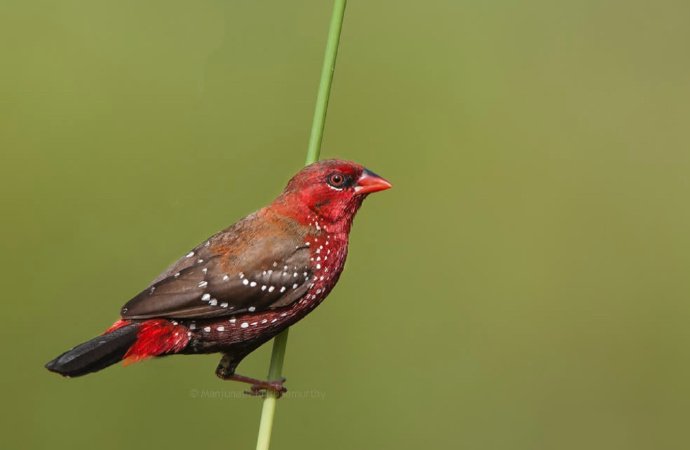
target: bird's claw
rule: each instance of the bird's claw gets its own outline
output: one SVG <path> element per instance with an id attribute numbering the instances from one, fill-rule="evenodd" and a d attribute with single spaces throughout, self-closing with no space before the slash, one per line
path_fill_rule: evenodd
<path id="1" fill-rule="evenodd" d="M 285 378 L 280 378 L 279 380 L 269 381 L 264 382 L 251 385 L 250 390 L 244 392 L 247 394 L 253 396 L 265 396 L 268 391 L 274 392 L 276 394 L 276 398 L 280 398 L 282 394 L 287 392 L 287 389 L 283 385 L 286 380 Z"/>

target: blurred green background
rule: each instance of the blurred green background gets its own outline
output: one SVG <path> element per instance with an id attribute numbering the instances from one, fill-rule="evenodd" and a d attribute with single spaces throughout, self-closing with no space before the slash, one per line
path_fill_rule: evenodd
<path id="1" fill-rule="evenodd" d="M 285 371 L 291 395 L 280 401 L 273 440 L 275 449 L 436 448 L 489 449 L 690 449 L 689 277 L 690 261 L 690 4 L 686 1 L 531 1 L 351 1 L 348 6 L 322 156 L 355 159 L 393 181 L 395 189 L 368 199 L 355 224 L 347 270 L 330 299 L 291 332 Z M 204 238 L 271 200 L 303 162 L 331 7 L 330 1 L 62 1 L 0 2 L 0 186 L 3 307 L 0 448 L 106 449 L 183 448 L 246 449 L 254 446 L 261 401 L 240 396 L 244 386 L 215 378 L 216 355 L 167 358 L 66 381 L 41 367 L 59 352 L 102 331 L 116 318 L 120 307 L 170 263 Z M 267 372 L 269 347 L 249 356 L 239 373 L 262 376 Z"/>

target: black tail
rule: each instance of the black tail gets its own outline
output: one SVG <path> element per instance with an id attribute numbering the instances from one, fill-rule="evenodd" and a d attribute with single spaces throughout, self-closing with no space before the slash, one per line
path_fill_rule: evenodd
<path id="1" fill-rule="evenodd" d="M 106 334 L 97 337 L 79 345 L 59 356 L 45 365 L 48 370 L 70 377 L 75 377 L 98 371 L 118 362 L 122 359 L 127 351 L 136 340 L 139 327 L 139 323 L 131 323 Z"/>

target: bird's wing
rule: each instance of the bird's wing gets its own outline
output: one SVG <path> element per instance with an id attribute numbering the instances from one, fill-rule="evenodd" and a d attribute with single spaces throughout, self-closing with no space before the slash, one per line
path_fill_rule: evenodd
<path id="1" fill-rule="evenodd" d="M 258 311 L 286 306 L 301 298 L 311 285 L 310 251 L 300 240 L 270 233 L 261 233 L 239 223 L 235 227 L 220 233 L 196 248 L 156 279 L 153 284 L 124 305 L 121 314 L 124 319 L 143 319 L 156 317 L 173 318 L 206 318 L 232 315 L 244 312 Z"/>

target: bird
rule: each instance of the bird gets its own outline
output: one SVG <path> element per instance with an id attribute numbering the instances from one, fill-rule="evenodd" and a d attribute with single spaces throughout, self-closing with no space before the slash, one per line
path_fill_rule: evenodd
<path id="1" fill-rule="evenodd" d="M 243 358 L 314 310 L 329 294 L 336 284 L 343 270 L 348 251 L 349 236 L 354 217 L 368 194 L 392 188 L 390 182 L 355 162 L 330 158 L 308 165 L 291 178 L 280 195 L 271 203 L 205 240 L 175 262 L 121 308 L 120 317 L 102 334 L 63 353 L 45 365 L 48 370 L 71 378 L 99 371 L 123 360 L 124 365 L 150 358 L 181 354 L 201 354 L 220 353 L 222 357 L 215 374 L 223 380 L 233 380 L 250 384 L 249 394 L 262 395 L 269 391 L 280 395 L 285 392 L 284 379 L 264 380 L 236 374 L 236 369 Z"/>

